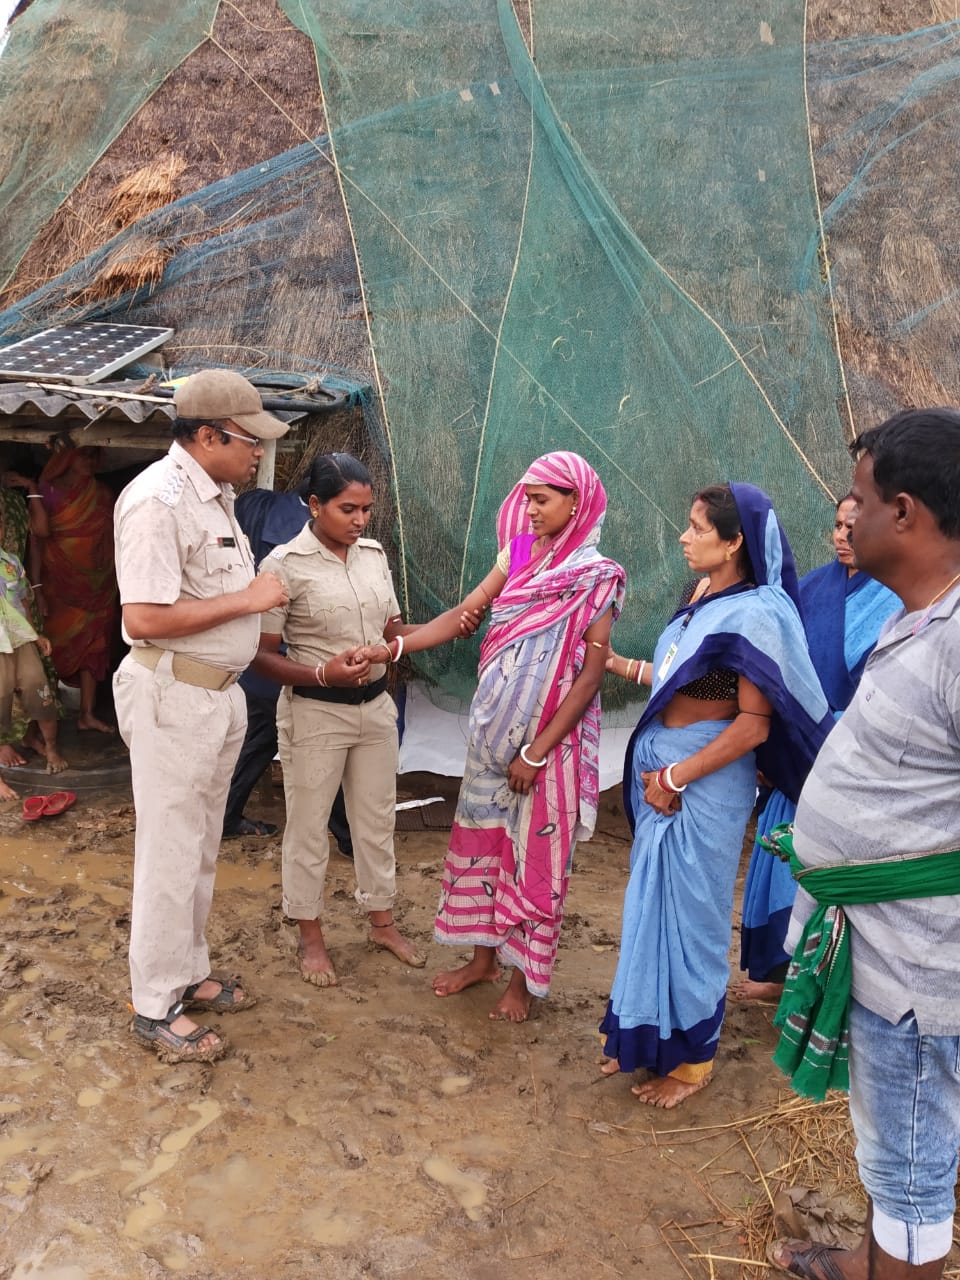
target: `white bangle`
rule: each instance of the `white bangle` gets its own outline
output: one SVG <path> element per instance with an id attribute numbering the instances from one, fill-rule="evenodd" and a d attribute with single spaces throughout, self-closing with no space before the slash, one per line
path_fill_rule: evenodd
<path id="1" fill-rule="evenodd" d="M 544 767 L 547 762 L 546 759 L 538 761 L 533 760 L 528 757 L 526 753 L 529 744 L 524 743 L 521 747 L 519 753 L 521 760 L 530 767 L 538 769 Z"/>
<path id="2" fill-rule="evenodd" d="M 326 685 L 325 675 L 325 670 L 326 662 L 317 665 L 315 672 L 318 685 L 325 688 L 330 687 Z"/>
<path id="3" fill-rule="evenodd" d="M 41 583 L 32 583 L 28 585 L 30 585 L 31 589 L 36 590 L 41 589 L 43 584 Z"/>
<path id="4" fill-rule="evenodd" d="M 27 499 L 42 499 L 43 494 L 37 493 L 28 493 L 26 496 Z"/>
<path id="5" fill-rule="evenodd" d="M 672 770 L 680 762 L 676 762 L 666 767 L 663 772 L 665 781 L 670 789 L 676 793 L 681 793 L 687 789 L 688 784 L 680 786 L 674 783 L 672 776 Z"/>
<path id="6" fill-rule="evenodd" d="M 402 635 L 398 635 L 393 638 L 396 640 L 398 646 L 397 651 L 395 656 L 391 656 L 390 661 L 394 663 L 398 662 L 404 650 L 404 640 Z M 389 652 L 390 642 L 387 642 L 387 647 Z"/>
<path id="7" fill-rule="evenodd" d="M 640 660 L 638 670 L 635 677 L 635 681 L 638 686 L 642 683 L 642 678 L 645 667 L 647 665 L 646 660 Z"/>

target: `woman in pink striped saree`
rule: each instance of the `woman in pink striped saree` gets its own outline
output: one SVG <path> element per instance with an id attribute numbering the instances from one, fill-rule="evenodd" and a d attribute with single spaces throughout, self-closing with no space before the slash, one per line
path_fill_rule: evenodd
<path id="1" fill-rule="evenodd" d="M 576 841 L 590 837 L 595 824 L 598 794 L 599 692 L 612 622 L 621 608 L 625 579 L 623 568 L 596 550 L 606 508 L 606 494 L 594 470 L 577 453 L 555 452 L 537 459 L 508 497 L 498 515 L 499 555 L 496 567 L 463 605 L 489 604 L 491 625 L 482 643 L 478 687 L 471 705 L 468 754 L 444 874 L 434 937 L 443 944 L 474 947 L 473 959 L 461 967 L 438 974 L 432 988 L 440 998 L 500 976 L 499 962 L 514 966 L 509 985 L 489 1016 L 518 1022 L 527 1018 L 532 998 L 548 994 Z"/>

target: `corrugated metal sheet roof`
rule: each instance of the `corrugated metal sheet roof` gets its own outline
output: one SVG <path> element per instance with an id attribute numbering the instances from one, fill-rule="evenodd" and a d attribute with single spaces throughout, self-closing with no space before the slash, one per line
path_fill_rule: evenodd
<path id="1" fill-rule="evenodd" d="M 3 418 L 15 418 L 22 423 L 28 418 L 39 418 L 38 427 L 51 420 L 60 420 L 65 427 L 72 421 L 80 423 L 106 422 L 138 424 L 150 422 L 161 429 L 176 416 L 172 401 L 153 397 L 146 393 L 138 396 L 132 389 L 142 384 L 127 382 L 99 384 L 94 393 L 60 384 L 20 383 L 0 383 L 0 426 Z"/>
<path id="2" fill-rule="evenodd" d="M 166 450 L 171 440 L 169 428 L 176 415 L 172 395 L 139 380 L 97 383 L 94 388 L 39 381 L 9 382 L 0 379 L 0 438 L 12 442 L 42 443 L 52 434 L 69 434 L 75 445 L 87 444 L 122 450 Z M 282 390 L 280 394 L 261 391 L 261 398 L 267 410 L 293 427 L 309 415 L 328 413 L 350 401 L 348 392 L 323 388 L 319 391 Z"/>

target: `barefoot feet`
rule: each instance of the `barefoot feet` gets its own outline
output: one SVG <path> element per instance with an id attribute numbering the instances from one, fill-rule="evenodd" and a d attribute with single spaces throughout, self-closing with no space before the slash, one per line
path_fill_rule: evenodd
<path id="1" fill-rule="evenodd" d="M 783 993 L 784 983 L 758 982 L 748 978 L 744 978 L 734 984 L 730 991 L 731 997 L 738 1002 L 768 1002 L 779 1003 Z"/>
<path id="2" fill-rule="evenodd" d="M 298 956 L 301 979 L 319 987 L 328 987 L 337 985 L 337 977 L 325 945 L 319 921 L 300 921 L 300 938 L 298 946 Z"/>
<path id="3" fill-rule="evenodd" d="M 69 768 L 69 762 L 54 749 L 48 749 L 46 755 L 46 773 L 51 775 L 61 773 Z"/>
<path id="4" fill-rule="evenodd" d="M 620 1072 L 619 1059 L 602 1056 L 596 1060 L 600 1067 L 600 1074 L 603 1076 L 612 1076 Z"/>
<path id="5" fill-rule="evenodd" d="M 101 720 L 91 713 L 82 713 L 78 716 L 77 723 L 77 729 L 83 731 L 94 731 L 113 736 L 116 732 L 115 728 Z"/>
<path id="6" fill-rule="evenodd" d="M 426 963 L 426 956 L 416 948 L 415 944 L 401 934 L 392 920 L 381 924 L 376 923 L 370 918 L 370 939 L 378 947 L 389 951 L 405 964 L 415 968 L 423 968 Z"/>
<path id="7" fill-rule="evenodd" d="M 5 744 L 0 747 L 0 767 L 12 768 L 20 766 L 26 763 L 25 757 L 20 754 L 11 744 Z"/>
<path id="8" fill-rule="evenodd" d="M 32 722 L 23 738 L 23 746 L 35 752 L 45 759 L 47 774 L 58 774 L 69 768 L 69 763 L 59 752 L 57 745 L 57 720 L 49 722 Z M 0 753 L 0 764 L 5 763 Z"/>
<path id="9" fill-rule="evenodd" d="M 496 949 L 489 947 L 475 947 L 474 956 L 470 962 L 454 970 L 441 972 L 434 977 L 432 985 L 434 994 L 439 997 L 443 997 L 458 993 L 473 985 L 483 982 L 495 982 L 499 980 L 501 973 L 496 957 Z"/>
<path id="10" fill-rule="evenodd" d="M 526 1021 L 532 1004 L 532 996 L 527 988 L 524 973 L 519 969 L 514 969 L 506 991 L 488 1015 L 491 1020 L 502 1020 L 518 1023 Z"/>
<path id="11" fill-rule="evenodd" d="M 649 1105 L 665 1109 L 673 1109 L 689 1097 L 702 1089 L 708 1084 L 711 1077 L 707 1076 L 698 1082 L 688 1083 L 668 1076 L 655 1078 L 642 1085 L 632 1087 L 631 1092 L 641 1101 Z"/>
<path id="12" fill-rule="evenodd" d="M 17 793 L 11 788 L 0 778 L 0 801 L 4 801 L 17 799 Z"/>

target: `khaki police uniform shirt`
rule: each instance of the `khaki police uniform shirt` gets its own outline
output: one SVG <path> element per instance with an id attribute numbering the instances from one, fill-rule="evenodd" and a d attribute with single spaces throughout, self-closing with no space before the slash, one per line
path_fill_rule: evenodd
<path id="1" fill-rule="evenodd" d="M 281 634 L 288 645 L 288 655 L 292 660 L 314 667 L 344 651 L 361 645 L 381 643 L 387 622 L 400 614 L 386 555 L 378 541 L 362 538 L 347 548 L 345 563 L 316 538 L 309 523 L 293 540 L 274 549 L 261 563 L 261 569 L 275 572 L 287 586 L 289 603 L 261 615 L 261 628 L 264 634 Z M 382 665 L 371 666 L 371 678 L 375 680 L 387 669 Z"/>
<path id="2" fill-rule="evenodd" d="M 254 578 L 254 561 L 249 545 L 235 518 L 233 486 L 216 482 L 187 451 L 175 441 L 165 457 L 149 466 L 122 491 L 115 508 L 116 567 L 121 604 L 173 604 L 181 600 L 211 598 L 244 589 Z M 259 617 L 252 613 L 190 636 L 131 642 L 124 630 L 124 638 L 135 646 L 151 644 L 181 653 L 231 672 L 243 670 L 255 656 L 259 635 Z"/>

